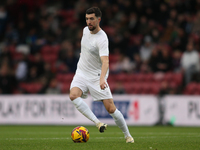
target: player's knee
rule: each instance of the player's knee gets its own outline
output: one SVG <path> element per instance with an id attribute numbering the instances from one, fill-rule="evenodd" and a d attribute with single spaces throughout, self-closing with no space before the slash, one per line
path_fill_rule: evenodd
<path id="1" fill-rule="evenodd" d="M 72 101 L 79 97 L 78 95 L 74 93 L 70 93 L 69 97 L 71 101 Z"/>
<path id="2" fill-rule="evenodd" d="M 115 107 L 111 107 L 107 110 L 109 114 L 111 114 L 115 112 L 116 108 Z"/>

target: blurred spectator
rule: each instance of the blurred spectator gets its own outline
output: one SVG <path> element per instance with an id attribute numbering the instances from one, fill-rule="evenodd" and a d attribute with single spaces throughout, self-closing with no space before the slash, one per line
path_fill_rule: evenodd
<path id="1" fill-rule="evenodd" d="M 65 64 L 66 66 L 66 68 L 65 71 L 66 69 L 70 72 L 74 73 L 76 69 L 77 65 L 78 59 L 74 53 L 74 49 L 73 51 L 74 48 L 70 42 L 66 40 L 66 41 L 63 42 L 61 48 L 59 55 L 60 61 L 61 59 L 62 64 Z"/>
<path id="2" fill-rule="evenodd" d="M 156 72 L 164 72 L 171 71 L 172 67 L 172 58 L 169 52 L 169 51 L 165 45 L 161 44 L 159 45 L 152 51 L 152 55 L 149 60 L 149 64 L 151 71 Z"/>
<path id="3" fill-rule="evenodd" d="M 70 71 L 69 72 L 69 68 L 66 64 L 62 63 L 59 63 L 57 66 L 57 70 L 56 68 L 57 71 L 55 72 L 60 73 L 69 73 Z"/>
<path id="4" fill-rule="evenodd" d="M 19 36 L 19 41 L 18 39 L 19 44 L 25 44 L 26 42 L 27 31 L 26 26 L 26 22 L 23 20 L 19 20 L 17 25 L 17 29 Z"/>
<path id="5" fill-rule="evenodd" d="M 78 32 L 79 30 L 77 29 L 81 28 L 77 25 L 79 24 L 73 23 L 69 25 L 66 30 L 64 30 L 63 34 L 63 38 L 66 39 L 70 39 L 71 41 L 75 41 L 77 37 Z"/>
<path id="6" fill-rule="evenodd" d="M 115 88 L 113 90 L 113 94 L 125 94 L 126 93 L 122 83 L 119 81 L 117 83 L 116 81 Z"/>
<path id="7" fill-rule="evenodd" d="M 41 19 L 40 22 L 40 32 L 37 34 L 40 39 L 45 39 L 46 43 L 46 44 L 50 44 L 50 45 L 54 43 L 55 37 L 56 36 L 50 25 L 50 23 L 48 19 L 46 17 L 45 19 Z"/>
<path id="8" fill-rule="evenodd" d="M 34 28 L 36 31 L 39 27 L 39 23 L 36 17 L 36 13 L 32 11 L 27 14 L 25 19 L 26 23 L 26 30 L 29 31 Z"/>
<path id="9" fill-rule="evenodd" d="M 167 81 L 163 81 L 162 83 L 161 81 L 161 88 L 160 86 L 159 96 L 162 97 L 170 93 L 170 87 L 168 82 Z"/>
<path id="10" fill-rule="evenodd" d="M 3 43 L 0 47 L 0 68 L 1 66 L 5 60 L 6 60 L 9 66 L 9 67 L 13 67 L 13 64 L 11 52 L 10 52 L 8 47 L 4 44 Z"/>
<path id="11" fill-rule="evenodd" d="M 12 93 L 14 88 L 16 85 L 15 79 L 10 70 L 7 64 L 2 64 L 0 68 L 0 93 L 3 94 L 10 94 Z"/>
<path id="12" fill-rule="evenodd" d="M 128 57 L 133 61 L 134 59 L 133 55 L 134 56 L 136 54 L 138 54 L 141 48 L 141 39 L 143 39 L 139 36 L 133 36 L 131 37 L 130 38 L 130 43 L 128 47 L 126 52 L 125 52 Z"/>
<path id="13" fill-rule="evenodd" d="M 178 49 L 182 51 L 182 52 L 184 51 L 188 38 L 187 40 L 188 36 L 187 38 L 186 34 L 183 29 L 177 26 L 175 26 L 171 36 L 170 44 L 173 49 Z"/>
<path id="14" fill-rule="evenodd" d="M 110 49 L 112 54 L 115 48 L 116 49 L 120 49 L 121 54 L 123 52 L 124 53 L 123 49 L 124 50 L 126 50 L 128 46 L 127 42 L 129 41 L 125 41 L 123 37 L 124 36 L 122 36 L 119 34 L 115 35 L 115 33 L 111 39 L 110 44 Z"/>
<path id="15" fill-rule="evenodd" d="M 12 45 L 13 44 L 17 44 L 18 40 L 19 40 L 19 36 L 17 30 L 15 29 L 13 24 L 11 23 L 7 25 L 6 28 L 5 35 L 5 39 L 7 43 L 8 44 Z"/>
<path id="16" fill-rule="evenodd" d="M 110 55 L 115 55 L 120 52 L 120 56 L 116 63 L 116 57 L 112 58 L 110 66 L 111 73 L 120 73 L 124 72 L 131 73 L 148 73 L 149 69 L 153 73 L 160 71 L 164 73 L 169 71 L 180 72 L 180 64 L 184 71 L 185 77 L 191 81 L 193 76 L 188 77 L 188 73 L 193 74 L 191 70 L 198 70 L 199 64 L 195 60 L 200 51 L 200 0 L 177 1 L 169 0 L 165 1 L 157 0 L 152 1 L 142 0 L 137 0 L 133 1 L 129 0 L 108 1 L 104 0 L 98 1 L 85 0 L 71 1 L 46 1 L 46 0 L 38 2 L 30 1 L 8 0 L 5 4 L 0 6 L 0 68 L 6 64 L 11 76 L 15 75 L 19 83 L 24 81 L 24 77 L 26 82 L 38 81 L 42 83 L 42 89 L 37 93 L 45 93 L 49 85 L 51 79 L 58 73 L 65 73 L 74 72 L 80 53 L 80 42 L 82 35 L 82 28 L 86 26 L 85 19 L 85 13 L 86 9 L 92 6 L 99 6 L 104 15 L 101 19 L 101 28 L 107 33 L 110 43 L 109 47 Z M 61 50 L 58 50 L 49 57 L 44 54 L 43 47 L 47 45 L 47 54 L 49 49 L 49 54 L 55 45 L 61 46 Z M 185 52 L 187 43 L 195 43 L 195 50 Z M 142 43 L 142 40 L 147 41 L 149 35 L 151 38 L 151 46 Z M 195 59 L 188 59 L 185 64 L 185 54 L 188 58 L 189 53 L 192 58 L 195 54 Z M 21 52 L 27 55 L 27 60 L 21 59 Z M 25 67 L 28 68 L 28 74 L 26 78 Z M 51 59 L 56 59 L 50 64 L 43 61 L 51 62 Z M 26 61 L 30 62 L 27 67 Z M 57 57 L 57 53 L 59 53 L 58 59 Z M 197 72 L 196 76 L 200 76 Z M 195 64 L 190 61 L 195 61 Z"/>
<path id="17" fill-rule="evenodd" d="M 187 13 L 188 14 L 185 14 L 186 23 L 185 30 L 187 34 L 190 34 L 192 30 L 193 26 L 193 19 L 191 15 Z"/>
<path id="18" fill-rule="evenodd" d="M 146 17 L 147 16 L 142 16 L 140 19 L 137 31 L 139 32 L 137 33 L 144 35 L 148 34 L 148 22 L 147 24 L 148 21 Z"/>
<path id="19" fill-rule="evenodd" d="M 78 59 L 74 54 L 74 51 L 72 50 L 68 50 L 66 54 L 65 59 L 63 62 L 64 62 L 64 65 L 65 63 L 67 67 L 68 65 L 69 71 L 69 72 L 74 73 L 75 73 L 77 67 Z"/>
<path id="20" fill-rule="evenodd" d="M 50 82 L 50 84 L 48 88 L 46 90 L 46 94 L 60 94 L 61 93 L 61 89 L 59 87 L 57 80 L 54 78 L 52 78 Z"/>
<path id="21" fill-rule="evenodd" d="M 130 31 L 132 34 L 136 34 L 137 33 L 138 23 L 138 19 L 137 21 L 138 17 L 137 19 L 137 14 L 133 12 L 131 12 L 129 18 L 129 22 L 128 26 Z"/>
<path id="22" fill-rule="evenodd" d="M 157 25 L 155 21 L 153 20 L 148 20 L 147 34 L 145 35 L 150 35 L 153 29 L 157 28 Z"/>
<path id="23" fill-rule="evenodd" d="M 144 7 L 144 4 L 142 0 L 135 0 L 134 3 L 133 7 L 134 5 L 134 9 L 133 9 L 136 13 L 136 14 L 140 15 L 138 16 L 140 17 L 145 14 L 144 9 L 145 5 Z"/>
<path id="24" fill-rule="evenodd" d="M 85 11 L 89 6 L 88 1 L 86 0 L 80 0 L 76 2 L 74 7 L 76 12 L 76 16 L 75 16 L 79 21 L 79 25 L 82 27 L 86 25 L 85 22 Z"/>
<path id="25" fill-rule="evenodd" d="M 184 74 L 185 83 L 186 85 L 191 81 L 192 77 L 195 73 L 199 73 L 200 69 L 200 65 L 199 56 L 198 52 L 194 49 L 194 47 L 193 43 L 188 43 L 187 45 L 187 49 L 183 54 L 181 58 L 181 64 Z"/>
<path id="26" fill-rule="evenodd" d="M 76 41 L 75 44 L 75 55 L 78 59 L 80 57 L 81 49 L 81 45 L 80 41 Z"/>
<path id="27" fill-rule="evenodd" d="M 111 73 L 118 73 L 127 72 L 125 73 L 131 72 L 133 68 L 133 64 L 128 57 L 123 54 L 120 54 L 116 63 L 114 65 L 113 63 L 111 67 L 110 65 L 110 69 Z"/>
<path id="28" fill-rule="evenodd" d="M 6 27 L 6 23 L 7 19 L 8 15 L 7 17 L 7 12 L 4 6 L 0 6 L 0 38 L 1 40 L 4 31 Z"/>
<path id="29" fill-rule="evenodd" d="M 197 13 L 196 18 L 195 18 L 192 30 L 193 33 L 197 33 L 200 34 L 200 9 Z"/>
<path id="30" fill-rule="evenodd" d="M 184 14 L 178 14 L 177 19 L 177 23 L 176 23 L 178 27 L 179 27 L 184 30 L 186 26 L 186 22 L 187 24 Z"/>
<path id="31" fill-rule="evenodd" d="M 27 79 L 28 69 L 28 65 L 29 65 L 27 60 L 27 56 L 26 55 L 22 55 L 24 56 L 19 61 L 17 64 L 15 75 L 17 80 L 20 81 L 25 81 Z"/>
<path id="32" fill-rule="evenodd" d="M 73 46 L 71 42 L 68 40 L 66 40 L 62 42 L 61 45 L 61 50 L 59 52 L 59 56 L 58 56 L 60 61 L 64 61 L 66 57 L 66 54 L 68 50 L 73 50 Z"/>
<path id="33" fill-rule="evenodd" d="M 32 62 L 31 61 L 29 65 L 28 78 L 27 80 L 30 81 L 34 81 L 39 79 L 39 77 L 41 77 L 44 72 L 44 61 L 43 61 L 40 53 L 36 53 L 34 56 L 34 60 Z"/>
<path id="34" fill-rule="evenodd" d="M 158 43 L 160 38 L 160 33 L 158 29 L 157 28 L 153 28 L 155 29 L 152 29 L 151 34 L 153 44 L 154 43 Z"/>
<path id="35" fill-rule="evenodd" d="M 169 17 L 172 21 L 176 22 L 177 20 L 177 10 L 175 9 L 171 9 L 169 13 Z"/>
<path id="36" fill-rule="evenodd" d="M 38 80 L 39 78 L 38 72 L 38 68 L 34 66 L 29 69 L 27 81 L 30 82 L 34 82 Z"/>
<path id="37" fill-rule="evenodd" d="M 39 49 L 38 49 L 34 47 L 38 38 L 37 35 L 36 30 L 37 29 L 33 27 L 33 28 L 30 29 L 28 35 L 26 37 L 26 43 L 30 45 L 31 47 L 31 54 L 34 54 L 39 52 Z"/>
<path id="38" fill-rule="evenodd" d="M 169 43 L 171 39 L 172 35 L 173 30 L 174 32 L 174 21 L 170 19 L 167 20 L 167 25 L 163 32 L 163 36 L 162 34 L 160 41 L 162 42 L 166 42 Z"/>
<path id="39" fill-rule="evenodd" d="M 159 102 L 158 100 L 159 108 L 159 114 L 160 114 L 158 123 L 156 124 L 163 124 L 163 116 L 164 118 L 163 114 L 164 116 L 165 107 L 165 103 L 163 99 L 163 97 L 167 95 L 168 94 L 170 94 L 170 90 L 169 83 L 167 81 L 163 81 L 162 83 L 161 81 L 160 89 L 158 94 L 158 98 Z"/>
<path id="40" fill-rule="evenodd" d="M 49 83 L 51 79 L 55 77 L 55 75 L 52 70 L 51 65 L 50 63 L 46 62 L 44 64 L 44 71 L 41 76 L 47 79 L 47 80 Z"/>
<path id="41" fill-rule="evenodd" d="M 181 72 L 181 58 L 182 54 L 181 54 L 180 50 L 175 50 L 172 55 L 172 60 L 173 72 Z"/>
<path id="42" fill-rule="evenodd" d="M 39 91 L 37 91 L 37 94 L 45 94 L 47 89 L 48 88 L 50 84 L 50 80 L 48 79 L 44 76 L 43 76 L 36 82 L 39 82 L 37 83 L 41 85 L 41 89 L 40 87 Z"/>
<path id="43" fill-rule="evenodd" d="M 157 72 L 158 70 L 157 65 L 159 61 L 158 49 L 156 48 L 154 48 L 152 52 L 152 54 L 149 60 L 149 66 L 151 71 L 153 72 Z"/>
<path id="44" fill-rule="evenodd" d="M 150 73 L 151 71 L 147 62 L 145 62 L 141 64 L 140 69 L 140 73 L 147 74 L 145 73 Z"/>
<path id="45" fill-rule="evenodd" d="M 149 59 L 151 55 L 152 51 L 154 48 L 154 44 L 152 42 L 152 38 L 149 36 L 145 36 L 144 39 L 144 43 L 141 48 L 140 51 L 140 57 L 143 62 L 147 62 Z"/>
<path id="46" fill-rule="evenodd" d="M 168 19 L 169 15 L 168 9 L 166 4 L 164 3 L 163 3 L 159 5 L 159 12 L 158 10 L 155 14 L 156 19 L 159 20 L 162 26 L 166 26 L 166 20 Z"/>
<path id="47" fill-rule="evenodd" d="M 25 55 L 29 55 L 30 51 L 30 49 L 29 45 L 25 44 L 18 44 L 20 45 L 16 46 L 16 52 L 21 53 Z"/>
<path id="48" fill-rule="evenodd" d="M 136 73 L 140 73 L 141 69 L 141 67 L 143 63 L 139 54 L 134 54 L 133 57 L 134 57 L 133 66 L 133 71 Z"/>
<path id="49" fill-rule="evenodd" d="M 161 50 L 160 49 L 159 58 L 157 64 L 157 68 L 158 70 L 156 71 L 166 72 L 171 71 L 172 67 L 172 58 L 170 54 L 168 49 L 163 46 Z"/>

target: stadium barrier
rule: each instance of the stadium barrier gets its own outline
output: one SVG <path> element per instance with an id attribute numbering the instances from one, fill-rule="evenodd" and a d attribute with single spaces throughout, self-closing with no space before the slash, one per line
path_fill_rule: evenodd
<path id="1" fill-rule="evenodd" d="M 200 126 L 200 96 L 167 96 L 165 97 L 164 98 L 165 105 L 164 122 L 165 122 L 169 123 L 175 126 Z"/>
<path id="2" fill-rule="evenodd" d="M 69 95 L 22 95 L 6 96 L 0 95 L 0 124 L 18 124 L 22 125 L 27 124 L 34 125 L 38 124 L 39 125 L 45 124 L 46 125 L 95 125 L 91 121 L 86 118 L 80 113 L 78 112 L 72 103 L 69 99 Z M 156 96 L 148 95 L 113 95 L 116 107 L 122 112 L 128 125 L 142 125 L 151 126 L 157 124 L 160 120 L 159 104 L 159 100 Z M 163 120 L 164 123 L 169 123 L 175 126 L 200 126 L 200 96 L 167 96 L 161 99 L 165 107 L 164 111 Z M 88 98 L 84 100 L 89 106 L 97 117 L 103 122 L 107 123 L 110 125 L 115 125 L 114 121 L 104 108 L 102 102 L 94 102 L 91 96 L 88 96 Z"/>
<path id="3" fill-rule="evenodd" d="M 29 124 L 62 125 L 95 125 L 91 121 L 86 118 L 80 113 L 78 112 L 70 100 L 68 95 L 17 95 L 13 96 L 0 96 L 0 124 Z M 115 103 L 117 108 L 121 111 L 125 118 L 128 125 L 153 125 L 157 123 L 159 117 L 157 97 L 153 96 L 149 96 L 127 95 L 114 95 Z M 110 125 L 115 125 L 114 121 L 104 108 L 102 102 L 94 102 L 91 96 L 84 100 L 89 106 L 97 117 L 103 122 L 107 123 Z"/>

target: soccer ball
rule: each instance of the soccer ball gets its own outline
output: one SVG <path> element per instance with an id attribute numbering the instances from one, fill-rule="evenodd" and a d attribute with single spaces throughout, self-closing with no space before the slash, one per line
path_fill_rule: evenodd
<path id="1" fill-rule="evenodd" d="M 72 140 L 76 143 L 84 143 L 88 141 L 89 139 L 89 132 L 86 128 L 82 126 L 77 126 L 79 127 L 76 127 L 72 130 L 71 135 Z"/>

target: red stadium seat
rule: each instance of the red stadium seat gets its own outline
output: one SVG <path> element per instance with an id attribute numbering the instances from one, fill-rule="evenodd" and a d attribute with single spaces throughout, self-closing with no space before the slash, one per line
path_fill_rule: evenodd
<path id="1" fill-rule="evenodd" d="M 142 90 L 141 85 L 140 83 L 124 83 L 123 85 L 127 94 L 140 94 Z"/>
<path id="2" fill-rule="evenodd" d="M 53 45 L 52 48 L 52 52 L 58 54 L 60 50 L 61 46 L 59 45 Z"/>
<path id="3" fill-rule="evenodd" d="M 173 82 L 178 85 L 181 85 L 182 83 L 183 75 L 180 73 L 175 73 L 169 72 L 164 75 L 164 79 L 162 79 L 168 82 Z"/>
<path id="4" fill-rule="evenodd" d="M 118 61 L 119 57 L 119 55 L 110 54 L 109 57 L 109 62 L 112 63 L 116 63 Z"/>
<path id="5" fill-rule="evenodd" d="M 149 74 L 145 74 L 145 80 L 149 82 L 153 82 L 154 81 L 154 77 L 153 73 L 147 73 Z"/>
<path id="6" fill-rule="evenodd" d="M 154 77 L 152 73 L 144 74 L 145 73 L 136 74 L 139 75 L 137 77 L 137 81 L 142 82 L 147 82 L 154 81 Z"/>
<path id="7" fill-rule="evenodd" d="M 37 83 L 33 82 L 35 83 L 22 83 L 21 82 L 20 87 L 26 91 L 27 93 L 34 94 L 38 93 L 41 89 L 42 88 L 42 84 L 41 83 Z"/>
<path id="8" fill-rule="evenodd" d="M 160 82 L 151 82 L 150 85 L 151 86 L 150 90 L 150 94 L 158 95 L 157 94 L 159 93 L 160 89 Z"/>
<path id="9" fill-rule="evenodd" d="M 41 51 L 41 55 L 43 55 L 51 53 L 51 46 L 50 45 L 46 45 L 42 47 Z"/>
<path id="10" fill-rule="evenodd" d="M 61 93 L 66 94 L 68 94 L 70 90 L 70 84 L 66 84 L 65 83 L 61 84 Z"/>
<path id="11" fill-rule="evenodd" d="M 133 87 L 131 83 L 124 83 L 123 85 L 126 93 L 129 94 L 133 93 L 133 92 L 132 88 L 133 90 L 132 86 Z"/>
<path id="12" fill-rule="evenodd" d="M 74 75 L 73 73 L 67 73 L 65 74 L 57 74 L 56 79 L 57 77 L 58 82 L 63 83 L 67 84 L 65 83 L 71 83 L 72 80 Z"/>
<path id="13" fill-rule="evenodd" d="M 7 47 L 9 48 L 8 49 L 12 56 L 16 53 L 16 46 L 12 45 L 11 45 Z"/>
<path id="14" fill-rule="evenodd" d="M 111 92 L 113 92 L 115 88 L 115 82 L 110 82 L 108 83 L 110 88 Z"/>
<path id="15" fill-rule="evenodd" d="M 114 77 L 114 78 L 116 81 L 125 82 L 127 80 L 127 76 L 129 76 L 125 73 L 119 73 L 121 74 L 116 74 Z"/>
<path id="16" fill-rule="evenodd" d="M 173 77 L 175 78 L 173 78 L 175 83 L 178 85 L 182 85 L 183 79 L 183 74 L 181 73 L 175 73 Z"/>
<path id="17" fill-rule="evenodd" d="M 59 49 L 60 51 L 60 46 L 58 45 L 49 46 L 51 45 L 46 45 L 44 46 L 43 46 L 41 50 L 41 54 L 44 60 L 44 61 L 49 62 L 51 63 L 56 61 L 58 57 Z"/>
<path id="18" fill-rule="evenodd" d="M 46 55 L 42 55 L 43 60 L 46 62 L 51 63 L 49 64 L 54 64 L 57 60 L 58 56 L 53 54 L 44 54 Z"/>
<path id="19" fill-rule="evenodd" d="M 115 82 L 115 78 L 114 77 L 115 75 L 110 74 L 107 80 L 107 81 L 109 84 L 113 82 Z"/>
<path id="20" fill-rule="evenodd" d="M 193 94 L 197 92 L 198 94 L 198 84 L 194 82 L 189 83 L 185 88 L 184 93 L 184 94 L 191 95 L 195 95 Z"/>
<path id="21" fill-rule="evenodd" d="M 104 26 L 103 29 L 108 35 L 113 35 L 115 33 L 115 29 L 109 26 Z"/>
<path id="22" fill-rule="evenodd" d="M 152 89 L 151 84 L 150 82 L 146 82 L 145 84 L 145 82 L 141 84 L 142 88 L 141 94 L 151 94 L 151 87 Z"/>

